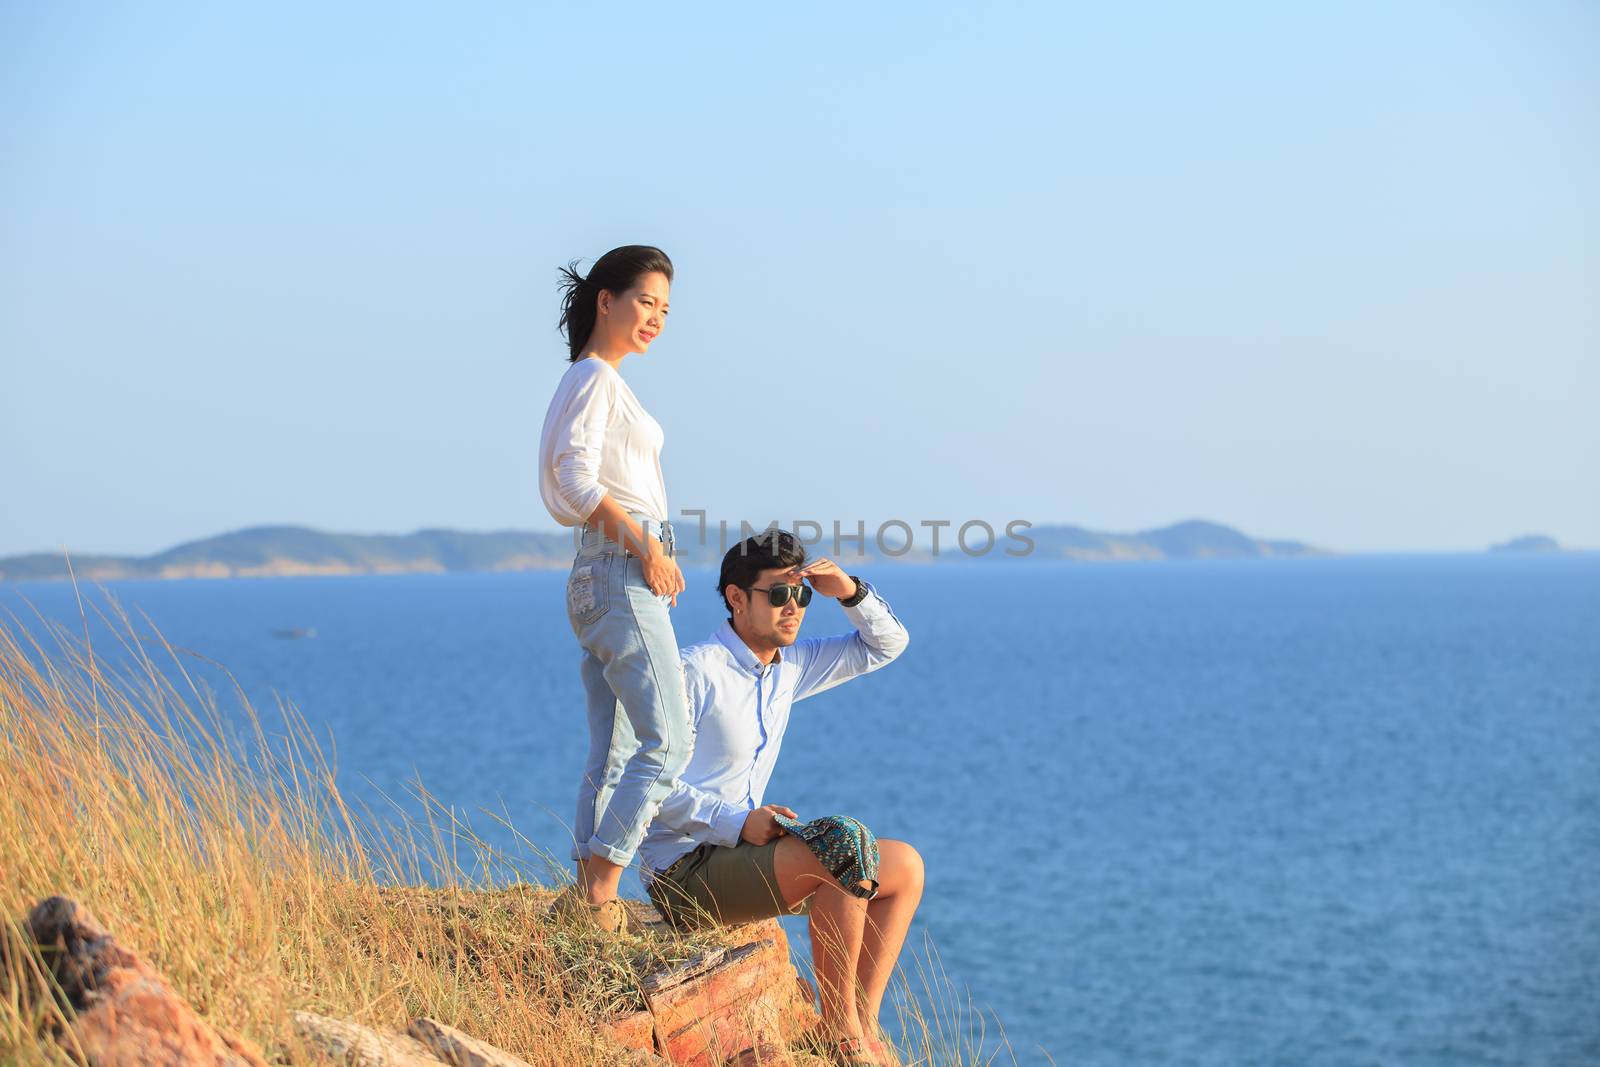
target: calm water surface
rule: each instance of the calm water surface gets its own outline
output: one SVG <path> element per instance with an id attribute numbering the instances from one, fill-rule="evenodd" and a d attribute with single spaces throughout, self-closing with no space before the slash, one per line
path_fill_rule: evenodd
<path id="1" fill-rule="evenodd" d="M 1003 1024 L 1018 1062 L 1096 1065 L 1600 1065 L 1600 556 L 1406 557 L 1158 564 L 881 567 L 869 572 L 913 634 L 910 651 L 883 671 L 798 706 L 768 798 L 813 816 L 842 811 L 922 848 L 931 878 L 912 944 L 933 943 L 955 990 Z M 289 699 L 337 746 L 340 785 L 356 797 L 402 796 L 414 775 L 493 841 L 510 837 L 478 811 L 502 810 L 541 848 L 562 856 L 584 740 L 575 648 L 562 611 L 562 573 L 115 584 L 111 591 L 179 643 L 227 666 L 259 708 Z M 674 616 L 681 642 L 700 639 L 718 623 L 711 575 L 699 573 Z M 24 595 L 50 617 L 77 618 L 70 590 L 57 584 L 0 585 L 0 607 L 17 609 Z M 829 603 L 809 612 L 808 635 L 842 629 L 840 612 Z M 315 639 L 276 640 L 273 629 L 314 627 Z"/>

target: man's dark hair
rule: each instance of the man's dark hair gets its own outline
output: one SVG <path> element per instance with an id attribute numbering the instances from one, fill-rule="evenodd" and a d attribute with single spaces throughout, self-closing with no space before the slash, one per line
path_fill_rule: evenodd
<path id="1" fill-rule="evenodd" d="M 781 530 L 769 530 L 747 539 L 732 547 L 726 554 L 722 562 L 718 588 L 726 606 L 732 611 L 726 595 L 727 586 L 732 585 L 748 591 L 758 580 L 761 571 L 773 568 L 792 568 L 804 565 L 806 554 L 803 544 L 791 533 Z"/>
<path id="2" fill-rule="evenodd" d="M 673 265 L 665 253 L 652 246 L 630 245 L 611 249 L 597 260 L 586 277 L 578 273 L 576 260 L 561 270 L 562 305 L 558 328 L 566 334 L 569 346 L 569 362 L 580 359 L 597 321 L 596 297 L 602 289 L 619 294 L 631 288 L 642 274 L 657 272 L 664 274 L 670 283 L 673 278 Z"/>

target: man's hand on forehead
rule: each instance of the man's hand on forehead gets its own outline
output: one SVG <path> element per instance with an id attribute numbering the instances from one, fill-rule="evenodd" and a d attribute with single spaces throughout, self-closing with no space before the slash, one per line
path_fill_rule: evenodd
<path id="1" fill-rule="evenodd" d="M 832 560 L 825 558 L 819 558 L 791 571 L 790 576 L 795 579 L 802 579 L 810 583 L 817 593 L 826 596 L 841 599 L 854 595 L 856 588 L 854 580 L 850 577 Z"/>

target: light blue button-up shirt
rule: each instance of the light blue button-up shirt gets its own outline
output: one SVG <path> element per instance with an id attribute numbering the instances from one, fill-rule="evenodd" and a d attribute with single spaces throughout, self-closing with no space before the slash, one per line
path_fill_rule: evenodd
<path id="1" fill-rule="evenodd" d="M 703 843 L 736 846 L 747 814 L 762 804 L 794 703 L 887 664 L 906 648 L 910 637 L 887 603 L 867 584 L 868 594 L 858 605 L 842 609 L 855 628 L 854 633 L 801 640 L 779 651 L 771 665 L 762 664 L 726 621 L 711 638 L 682 650 L 686 691 L 695 729 L 695 746 L 690 762 L 649 828 L 639 851 L 647 879 Z"/>

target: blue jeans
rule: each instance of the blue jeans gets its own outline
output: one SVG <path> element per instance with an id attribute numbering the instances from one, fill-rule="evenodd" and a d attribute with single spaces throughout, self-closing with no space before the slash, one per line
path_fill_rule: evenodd
<path id="1" fill-rule="evenodd" d="M 630 863 L 652 819 L 690 759 L 692 732 L 677 644 L 668 612 L 669 598 L 654 595 L 644 581 L 640 558 L 586 525 L 567 585 L 567 616 L 583 650 L 580 672 L 586 695 L 590 742 L 588 758 L 578 792 L 573 859 L 597 856 L 623 866 Z M 671 526 L 634 516 L 671 551 Z"/>

